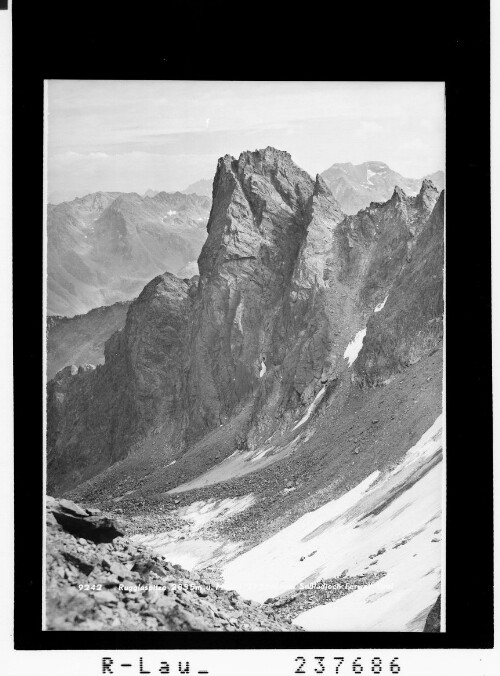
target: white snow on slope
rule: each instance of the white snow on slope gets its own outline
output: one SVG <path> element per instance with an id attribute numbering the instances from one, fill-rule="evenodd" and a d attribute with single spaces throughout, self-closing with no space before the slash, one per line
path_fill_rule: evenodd
<path id="1" fill-rule="evenodd" d="M 388 296 L 386 296 L 383 301 L 376 306 L 374 310 L 375 313 L 380 312 L 384 307 L 386 303 Z"/>
<path id="2" fill-rule="evenodd" d="M 191 522 L 194 529 L 198 529 L 213 521 L 220 521 L 243 511 L 251 506 L 256 501 L 252 493 L 238 498 L 228 498 L 221 500 L 209 502 L 203 501 L 198 501 L 178 510 L 178 516 Z"/>
<path id="3" fill-rule="evenodd" d="M 180 565 L 188 569 L 199 568 L 217 564 L 228 559 L 241 547 L 241 543 L 205 537 L 198 532 L 211 522 L 220 522 L 250 507 L 256 501 L 252 493 L 238 498 L 230 498 L 208 502 L 204 501 L 198 501 L 178 510 L 177 515 L 185 522 L 185 526 L 178 529 L 147 535 L 136 535 L 131 538 L 137 545 L 144 544 L 154 549 L 161 555 L 165 556 L 171 563 Z"/>
<path id="4" fill-rule="evenodd" d="M 373 185 L 373 183 L 371 180 L 371 176 L 375 175 L 378 172 L 375 172 L 369 169 L 367 169 L 367 183 Z"/>
<path id="5" fill-rule="evenodd" d="M 264 374 L 265 374 L 267 370 L 266 364 L 263 360 L 261 363 L 261 368 L 259 373 L 259 377 L 262 378 Z"/>
<path id="6" fill-rule="evenodd" d="M 363 345 L 364 338 L 368 329 L 364 328 L 357 333 L 352 341 L 348 345 L 344 353 L 344 358 L 347 358 L 349 360 L 348 367 L 352 366 L 358 355 Z"/>
<path id="7" fill-rule="evenodd" d="M 223 569 L 224 586 L 254 600 L 261 601 L 308 583 L 339 576 L 346 569 L 349 576 L 384 570 L 388 574 L 371 586 L 361 587 L 339 600 L 304 612 L 294 621 L 308 630 L 343 631 L 422 631 L 427 613 L 439 594 L 441 555 L 441 460 L 442 446 L 441 415 L 394 469 L 383 474 L 375 472 L 346 494 L 309 513 L 261 544 L 229 562 Z M 372 559 L 368 557 L 383 549 L 383 553 Z"/>
<path id="8" fill-rule="evenodd" d="M 292 429 L 292 431 L 296 430 L 300 426 L 304 424 L 310 417 L 317 406 L 317 405 L 323 396 L 327 386 L 323 386 L 317 394 L 315 398 L 308 408 L 305 415 L 301 419 Z"/>
<path id="9" fill-rule="evenodd" d="M 159 555 L 164 556 L 171 564 L 178 564 L 187 569 L 191 570 L 217 564 L 225 560 L 241 547 L 239 543 L 231 542 L 226 543 L 212 539 L 198 537 L 179 540 L 180 531 L 172 531 L 151 535 L 137 535 L 131 536 L 131 540 L 138 546 L 143 544 L 153 548 Z"/>
<path id="10" fill-rule="evenodd" d="M 166 213 L 170 216 L 176 215 L 178 212 L 174 210 L 170 210 Z"/>

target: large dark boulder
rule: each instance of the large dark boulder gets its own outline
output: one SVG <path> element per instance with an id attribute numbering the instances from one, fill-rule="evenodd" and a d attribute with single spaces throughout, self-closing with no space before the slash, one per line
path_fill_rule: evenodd
<path id="1" fill-rule="evenodd" d="M 76 537 L 81 537 L 100 543 L 112 542 L 114 538 L 124 535 L 124 531 L 119 528 L 116 521 L 107 517 L 101 516 L 78 517 L 61 511 L 53 511 L 53 514 L 58 523 L 68 532 L 72 534 Z"/>
<path id="2" fill-rule="evenodd" d="M 125 535 L 123 527 L 117 520 L 104 516 L 96 509 L 86 509 L 69 500 L 65 499 L 58 500 L 50 496 L 46 496 L 46 511 L 48 516 L 50 516 L 49 525 L 53 518 L 62 528 L 76 537 L 81 537 L 96 543 L 106 543 L 111 542 L 117 537 Z M 83 570 L 76 562 L 72 561 L 72 563 Z"/>

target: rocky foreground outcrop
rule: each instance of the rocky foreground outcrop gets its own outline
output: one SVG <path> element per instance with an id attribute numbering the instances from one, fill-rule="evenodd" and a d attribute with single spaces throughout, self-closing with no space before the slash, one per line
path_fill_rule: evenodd
<path id="1" fill-rule="evenodd" d="M 355 216 L 345 217 L 321 176 L 314 179 L 294 164 L 288 153 L 269 148 L 219 160 L 213 187 L 213 200 L 206 241 L 199 259 L 199 277 L 183 281 L 167 273 L 152 280 L 130 307 L 124 329 L 114 334 L 105 345 L 105 363 L 94 370 L 64 368 L 48 385 L 48 491 L 59 495 L 132 453 L 143 458 L 146 467 L 153 448 L 165 466 L 211 436 L 226 455 L 239 448 L 256 449 L 267 439 L 284 434 L 322 392 L 331 401 L 344 381 L 350 387 L 379 384 L 438 345 L 442 308 L 438 298 L 442 277 L 442 252 L 437 243 L 442 234 L 442 201 L 434 208 L 439 193 L 429 181 L 424 181 L 418 196 L 410 197 L 397 187 L 388 203 L 373 203 Z M 367 333 L 362 357 L 352 374 L 343 353 L 355 334 L 366 327 Z M 399 352 L 393 338 L 403 334 L 408 338 Z M 387 323 L 377 323 L 378 316 L 393 318 Z"/>
<path id="2" fill-rule="evenodd" d="M 246 601 L 235 592 L 221 589 L 204 576 L 189 572 L 176 565 L 172 565 L 146 547 L 133 545 L 123 534 L 121 526 L 95 509 L 86 509 L 70 501 L 47 498 L 46 507 L 46 577 L 46 613 L 48 630 L 89 630 L 208 631 L 301 631 L 288 620 L 275 619 L 275 610 L 252 601 Z"/>

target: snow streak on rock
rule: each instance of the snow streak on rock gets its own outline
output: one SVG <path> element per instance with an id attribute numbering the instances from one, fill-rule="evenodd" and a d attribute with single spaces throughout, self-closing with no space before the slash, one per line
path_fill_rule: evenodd
<path id="1" fill-rule="evenodd" d="M 387 300 L 388 296 L 386 296 L 383 301 L 376 306 L 374 310 L 375 313 L 380 312 L 384 307 Z"/>
<path id="2" fill-rule="evenodd" d="M 344 358 L 349 359 L 349 368 L 353 364 L 357 357 L 363 345 L 363 342 L 366 335 L 367 329 L 365 328 L 358 332 L 354 338 L 349 344 L 346 349 L 344 353 Z"/>
<path id="3" fill-rule="evenodd" d="M 310 417 L 317 406 L 317 405 L 323 396 L 327 386 L 323 386 L 316 396 L 315 398 L 308 408 L 306 413 L 303 417 L 292 429 L 293 431 L 306 422 Z"/>

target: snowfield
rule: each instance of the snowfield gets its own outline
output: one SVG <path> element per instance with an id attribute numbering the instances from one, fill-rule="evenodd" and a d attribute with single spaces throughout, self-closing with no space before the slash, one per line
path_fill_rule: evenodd
<path id="1" fill-rule="evenodd" d="M 297 617 L 295 622 L 308 630 L 343 631 L 422 631 L 427 614 L 440 592 L 441 552 L 442 462 L 442 419 L 441 415 L 396 467 L 383 473 L 376 471 L 346 494 L 307 514 L 263 543 L 230 561 L 223 569 L 224 587 L 236 590 L 243 596 L 260 602 L 303 585 L 338 576 L 345 571 L 348 576 L 383 571 L 387 574 L 371 586 L 361 587 L 340 599 L 308 610 Z"/>
<path id="2" fill-rule="evenodd" d="M 216 564 L 226 560 L 235 554 L 242 545 L 236 542 L 205 538 L 197 532 L 212 522 L 224 520 L 250 507 L 256 501 L 252 493 L 238 498 L 230 498 L 212 501 L 198 501 L 178 510 L 178 516 L 186 522 L 184 528 L 147 535 L 135 535 L 130 538 L 137 544 L 142 544 L 152 547 L 161 555 L 165 556 L 171 563 L 180 565 L 190 570 Z"/>

